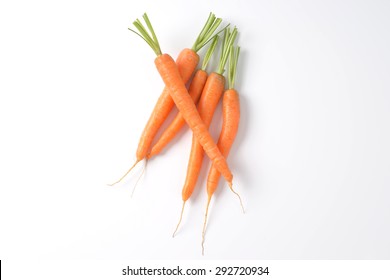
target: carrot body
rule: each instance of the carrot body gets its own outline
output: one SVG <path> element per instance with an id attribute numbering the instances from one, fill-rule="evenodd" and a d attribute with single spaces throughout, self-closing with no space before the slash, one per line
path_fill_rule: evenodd
<path id="1" fill-rule="evenodd" d="M 236 90 L 230 89 L 225 91 L 223 99 L 223 121 L 222 128 L 218 142 L 218 147 L 226 159 L 237 134 L 239 123 L 240 115 L 240 111 L 239 96 Z M 221 175 L 215 167 L 216 166 L 212 165 L 207 180 L 207 191 L 209 198 L 212 196 L 216 189 Z"/>
<path id="2" fill-rule="evenodd" d="M 232 185 L 233 176 L 223 155 L 222 155 L 204 123 L 201 118 L 194 103 L 191 98 L 179 73 L 177 66 L 172 58 L 167 54 L 161 54 L 155 60 L 155 64 L 158 71 L 165 84 L 168 89 L 173 100 L 178 109 L 182 114 L 186 122 L 193 132 L 194 135 L 202 146 L 205 152 L 212 161 L 215 166 L 225 179 Z"/>
<path id="3" fill-rule="evenodd" d="M 150 149 L 153 140 L 159 129 L 167 117 L 174 106 L 174 102 L 170 94 L 170 88 L 166 86 L 165 87 L 157 102 L 147 123 L 140 138 L 136 154 L 137 162 L 145 158 Z M 179 77 L 184 85 L 189 79 L 194 71 L 199 61 L 199 56 L 195 51 L 186 48 L 182 50 L 178 57 L 176 61 Z"/>
<path id="4" fill-rule="evenodd" d="M 177 115 L 161 136 L 159 140 L 154 145 L 151 150 L 147 157 L 148 159 L 160 153 L 166 146 L 177 134 L 183 126 L 185 124 L 185 120 L 179 111 Z M 208 76 L 207 72 L 203 71 L 204 70 L 199 69 L 196 73 L 192 81 L 188 92 L 192 99 L 195 104 L 197 103 L 200 97 Z"/>
<path id="5" fill-rule="evenodd" d="M 225 79 L 222 75 L 216 73 L 212 73 L 208 78 L 202 93 L 198 106 L 198 111 L 204 123 L 208 129 L 212 120 L 215 110 L 224 91 Z M 185 201 L 191 196 L 196 184 L 200 171 L 202 164 L 204 153 L 203 149 L 199 142 L 193 134 L 191 151 L 187 169 L 187 173 L 185 183 L 183 187 L 182 194 L 183 201 Z"/>

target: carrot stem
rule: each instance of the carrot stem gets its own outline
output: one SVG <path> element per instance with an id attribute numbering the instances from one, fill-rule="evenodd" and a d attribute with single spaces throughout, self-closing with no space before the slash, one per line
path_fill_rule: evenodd
<path id="1" fill-rule="evenodd" d="M 197 39 L 194 45 L 198 45 L 196 44 L 199 43 L 204 36 L 207 31 L 213 23 L 214 22 L 216 17 L 214 13 L 210 12 L 208 18 Z"/>
<path id="2" fill-rule="evenodd" d="M 229 89 L 233 89 L 235 84 L 236 71 L 240 52 L 240 48 L 239 46 L 235 47 L 232 46 L 231 52 L 230 53 L 229 64 L 229 68 L 228 79 Z"/>
<path id="3" fill-rule="evenodd" d="M 229 58 L 230 50 L 232 47 L 236 38 L 238 32 L 236 27 L 235 26 L 232 32 L 230 32 L 230 28 L 226 28 L 224 34 L 222 45 L 221 57 L 219 63 L 217 73 L 222 75 L 223 74 L 225 70 L 225 66 L 228 59 Z"/>
<path id="4" fill-rule="evenodd" d="M 139 36 L 150 46 L 157 56 L 161 55 L 162 54 L 160 46 L 153 28 L 151 23 L 146 13 L 144 13 L 143 18 L 149 31 L 149 33 L 147 30 L 139 19 L 136 19 L 133 23 L 133 25 L 138 29 L 139 33 L 134 30 L 130 28 L 128 28 L 129 30 L 133 32 Z"/>
<path id="5" fill-rule="evenodd" d="M 156 35 L 149 19 L 146 13 L 144 13 L 143 17 L 146 24 L 152 35 L 154 43 L 155 43 L 159 50 L 159 52 L 161 55 L 161 51 L 159 43 Z"/>
<path id="6" fill-rule="evenodd" d="M 218 36 L 219 34 L 225 31 L 225 29 L 229 27 L 230 25 L 230 23 L 227 24 L 227 25 L 220 30 L 205 42 L 204 45 L 207 45 L 210 41 L 214 39 L 214 37 Z"/>
<path id="7" fill-rule="evenodd" d="M 220 18 L 216 18 L 214 14 L 210 13 L 208 18 L 205 24 L 197 38 L 192 48 L 195 52 L 197 52 L 206 45 L 213 36 L 213 34 L 218 27 L 222 21 L 222 19 Z"/>
<path id="8" fill-rule="evenodd" d="M 207 66 L 209 61 L 213 54 L 218 42 L 219 38 L 218 36 L 215 36 L 210 46 L 205 55 L 203 61 L 201 70 L 206 71 Z"/>

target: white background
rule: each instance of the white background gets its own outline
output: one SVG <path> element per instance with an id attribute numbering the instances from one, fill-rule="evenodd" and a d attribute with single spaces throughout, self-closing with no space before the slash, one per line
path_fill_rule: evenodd
<path id="1" fill-rule="evenodd" d="M 389 279 L 390 273 L 388 269 L 390 261 L 386 260 L 269 260 L 176 260 L 64 260 L 34 260 L 30 259 L 24 262 L 12 260 L 8 260 L 4 262 L 3 276 L 10 280 L 29 279 L 50 280 L 54 278 L 59 280 L 78 279 L 114 279 L 200 279 L 205 280 L 217 278 L 216 277 L 217 267 L 224 267 L 228 266 L 235 267 L 268 267 L 268 274 L 256 275 L 240 275 L 235 277 L 241 280 L 263 279 L 272 280 L 282 280 L 286 279 L 299 280 L 311 280 L 315 277 L 316 280 L 341 279 L 354 279 L 363 280 L 368 279 L 385 280 Z M 124 268 L 126 273 L 128 265 L 130 269 L 144 268 L 157 269 L 177 269 L 178 265 L 182 270 L 182 273 L 186 273 L 187 269 L 205 269 L 207 274 L 193 274 L 185 276 L 181 275 L 177 276 L 150 276 L 140 275 L 122 276 Z M 217 277 L 220 279 L 231 279 L 235 276 L 226 275 Z"/>
<path id="2" fill-rule="evenodd" d="M 1 1 L 0 8 L 0 259 L 28 257 L 49 259 L 390 259 L 390 88 L 388 80 L 390 72 L 390 1 L 87 1 L 42 1 Z M 196 191 L 187 206 L 181 229 L 173 240 L 171 235 L 178 219 L 181 206 L 181 188 L 184 181 L 191 140 L 191 133 L 186 129 L 159 158 L 151 159 L 132 199 L 130 194 L 141 167 L 122 184 L 112 188 L 106 185 L 121 176 L 134 161 L 138 139 L 163 86 L 153 63 L 154 55 L 147 45 L 126 28 L 145 11 L 149 14 L 163 50 L 175 57 L 183 47 L 191 47 L 210 10 L 240 29 L 239 42 L 242 48 L 237 77 L 237 88 L 241 95 L 242 116 L 240 130 L 228 161 L 235 176 L 235 187 L 242 195 L 247 212 L 244 216 L 234 195 L 221 183 L 211 206 L 205 254 L 202 258 L 200 242 L 206 196 L 204 184 L 209 162 L 205 161 Z M 216 138 L 220 125 L 220 109 L 211 128 Z"/>

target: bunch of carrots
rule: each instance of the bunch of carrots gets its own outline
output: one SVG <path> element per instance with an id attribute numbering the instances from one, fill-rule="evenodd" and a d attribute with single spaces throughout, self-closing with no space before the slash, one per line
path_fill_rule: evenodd
<path id="1" fill-rule="evenodd" d="M 227 182 L 231 190 L 238 196 L 242 209 L 244 210 L 240 196 L 233 189 L 233 175 L 226 160 L 237 133 L 240 116 L 239 93 L 234 89 L 236 72 L 240 49 L 235 43 L 237 35 L 237 28 L 230 29 L 228 25 L 217 32 L 222 20 L 211 13 L 191 49 L 187 48 L 182 50 L 175 61 L 169 54 L 162 53 L 158 40 L 146 12 L 143 16 L 145 25 L 138 18 L 133 23 L 136 29 L 128 29 L 139 36 L 149 45 L 156 55 L 154 63 L 165 85 L 163 90 L 141 135 L 136 154 L 136 160 L 132 167 L 117 181 L 110 185 L 115 185 L 123 180 L 139 162 L 149 160 L 160 153 L 186 124 L 193 132 L 191 151 L 187 169 L 187 174 L 182 191 L 182 197 L 183 203 L 179 221 L 173 234 L 174 237 L 181 222 L 186 202 L 192 195 L 199 175 L 204 155 L 208 156 L 212 163 L 207 180 L 207 192 L 208 196 L 202 234 L 202 255 L 204 251 L 204 244 L 208 212 L 211 199 L 218 185 L 221 174 Z M 217 144 L 213 139 L 208 130 L 217 106 L 222 98 L 222 128 Z M 222 33 L 222 40 L 221 52 L 217 68 L 209 74 L 206 69 L 220 39 Z M 157 133 L 175 105 L 179 112 L 152 146 Z M 208 46 L 200 69 L 196 70 L 200 60 L 198 52 L 207 45 Z M 225 67 L 228 63 L 228 69 L 227 73 L 228 87 L 225 87 Z M 185 84 L 192 78 L 188 90 Z"/>

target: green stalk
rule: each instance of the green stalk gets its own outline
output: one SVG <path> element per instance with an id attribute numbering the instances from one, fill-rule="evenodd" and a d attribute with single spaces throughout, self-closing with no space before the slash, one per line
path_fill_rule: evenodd
<path id="1" fill-rule="evenodd" d="M 238 46 L 236 47 L 232 46 L 230 51 L 229 66 L 228 81 L 229 89 L 233 89 L 235 84 L 236 71 L 237 69 L 238 60 L 240 52 L 240 47 Z"/>
<path id="2" fill-rule="evenodd" d="M 213 36 L 214 33 L 222 21 L 222 19 L 220 18 L 216 18 L 214 14 L 210 13 L 208 18 L 205 24 L 191 49 L 197 52 L 206 45 Z"/>
<path id="3" fill-rule="evenodd" d="M 219 36 L 215 35 L 213 38 L 213 40 L 208 50 L 207 51 L 203 60 L 202 67 L 201 69 L 205 72 L 209 61 L 213 54 L 218 42 L 219 38 Z"/>
<path id="4" fill-rule="evenodd" d="M 230 32 L 230 28 L 226 28 L 224 34 L 222 45 L 221 56 L 218 67 L 218 70 L 215 72 L 222 75 L 225 71 L 225 66 L 230 53 L 230 49 L 231 49 L 237 36 L 238 31 L 236 27 L 235 26 L 232 32 Z"/>
<path id="5" fill-rule="evenodd" d="M 225 29 L 229 27 L 230 25 L 230 23 L 228 24 L 219 31 L 205 42 L 204 45 L 206 45 L 217 36 L 219 36 L 219 34 L 225 31 Z"/>
<path id="6" fill-rule="evenodd" d="M 197 46 L 199 42 L 204 36 L 207 31 L 213 23 L 214 22 L 216 17 L 215 16 L 214 14 L 210 12 L 209 16 L 205 24 L 197 38 L 194 44 L 193 49 Z"/>
<path id="7" fill-rule="evenodd" d="M 151 33 L 152 34 L 153 40 L 158 48 L 159 53 L 161 54 L 161 51 L 159 43 L 156 35 L 149 19 L 146 13 L 144 13 L 143 17 L 145 22 L 147 25 L 147 26 Z"/>
<path id="8" fill-rule="evenodd" d="M 147 28 L 147 30 L 139 19 L 136 19 L 133 23 L 133 24 L 139 32 L 136 31 L 130 28 L 128 28 L 129 30 L 133 32 L 139 36 L 150 46 L 157 56 L 159 56 L 162 54 L 158 40 L 151 23 L 146 13 L 144 13 L 143 18 L 146 24 Z"/>

